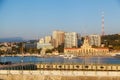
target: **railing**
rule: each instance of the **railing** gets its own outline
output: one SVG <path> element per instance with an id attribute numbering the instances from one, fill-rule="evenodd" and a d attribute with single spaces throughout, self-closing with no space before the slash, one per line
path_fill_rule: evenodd
<path id="1" fill-rule="evenodd" d="M 20 64 L 16 64 L 6 65 L 0 65 L 0 70 L 36 70 L 37 69 L 35 64 L 27 63 L 18 63 Z"/>
<path id="2" fill-rule="evenodd" d="M 43 63 L 41 64 L 36 64 L 38 70 L 77 70 L 81 71 L 79 70 L 83 71 L 81 70 L 85 71 L 83 70 L 90 71 L 120 71 L 120 65 L 114 65 L 100 64 L 95 65 L 97 64 L 85 64 L 87 65 L 83 64 L 50 64 L 46 63 L 48 64 Z"/>

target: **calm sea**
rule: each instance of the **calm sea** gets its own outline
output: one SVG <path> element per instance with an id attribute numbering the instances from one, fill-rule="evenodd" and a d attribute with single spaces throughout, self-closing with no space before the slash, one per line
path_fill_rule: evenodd
<path id="1" fill-rule="evenodd" d="M 46 58 L 33 56 L 23 57 L 17 56 L 11 57 L 13 56 L 3 56 L 5 57 L 0 57 L 0 62 L 5 62 L 9 61 L 13 63 L 20 63 L 22 59 L 24 63 L 30 62 L 33 63 L 78 63 L 93 64 L 120 64 L 120 58 L 112 57 L 80 57 L 69 59 L 68 59 L 61 57 L 48 57 Z"/>

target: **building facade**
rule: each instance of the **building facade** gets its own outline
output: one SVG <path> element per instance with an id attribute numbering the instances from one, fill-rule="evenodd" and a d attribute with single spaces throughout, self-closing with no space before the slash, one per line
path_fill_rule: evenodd
<path id="1" fill-rule="evenodd" d="M 24 44 L 24 48 L 28 49 L 32 49 L 37 48 L 37 42 L 33 42 L 35 43 L 26 43 Z"/>
<path id="2" fill-rule="evenodd" d="M 52 44 L 48 43 L 40 44 L 38 41 L 37 45 L 37 49 L 41 49 L 39 48 L 43 49 L 44 48 L 47 49 L 53 49 L 53 48 Z"/>
<path id="3" fill-rule="evenodd" d="M 65 35 L 65 43 L 64 44 L 65 48 L 71 48 L 76 47 L 77 49 L 78 45 L 78 34 L 75 32 L 66 32 Z"/>
<path id="4" fill-rule="evenodd" d="M 52 43 L 54 47 L 58 47 L 60 45 L 64 43 L 64 32 L 63 31 L 55 30 L 57 31 L 53 31 L 53 35 L 52 36 L 53 40 Z"/>
<path id="5" fill-rule="evenodd" d="M 50 37 L 52 36 L 45 36 L 45 38 L 41 38 L 39 41 L 38 43 L 37 41 L 37 49 L 53 49 L 53 47 L 51 43 L 52 38 Z"/>
<path id="6" fill-rule="evenodd" d="M 101 44 L 101 36 L 99 35 L 90 35 L 89 38 L 89 44 L 92 46 L 100 46 Z"/>
<path id="7" fill-rule="evenodd" d="M 39 43 L 41 44 L 45 43 L 45 42 L 44 38 L 40 38 Z"/>
<path id="8" fill-rule="evenodd" d="M 109 51 L 109 49 L 107 48 L 92 48 L 91 44 L 90 46 L 89 43 L 89 39 L 86 37 L 84 40 L 84 42 L 82 46 L 80 47 L 82 48 L 65 48 L 64 51 L 65 54 L 70 54 L 68 53 L 80 56 L 103 56 L 108 55 Z"/>
<path id="9" fill-rule="evenodd" d="M 52 39 L 52 37 L 50 36 L 45 36 L 45 43 L 51 43 Z"/>

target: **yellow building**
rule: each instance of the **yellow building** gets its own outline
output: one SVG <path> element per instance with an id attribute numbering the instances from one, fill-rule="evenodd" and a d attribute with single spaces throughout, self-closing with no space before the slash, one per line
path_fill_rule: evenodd
<path id="1" fill-rule="evenodd" d="M 89 42 L 87 36 L 84 40 L 84 42 L 82 46 L 80 47 L 82 48 L 64 48 L 64 53 L 67 54 L 72 54 L 80 56 L 102 56 L 107 55 L 108 52 L 109 54 L 109 49 L 107 48 L 102 48 L 104 47 L 98 48 L 91 48 L 93 47 L 89 45 Z"/>
<path id="2" fill-rule="evenodd" d="M 51 43 L 52 39 L 52 37 L 50 36 L 45 36 L 45 43 Z"/>

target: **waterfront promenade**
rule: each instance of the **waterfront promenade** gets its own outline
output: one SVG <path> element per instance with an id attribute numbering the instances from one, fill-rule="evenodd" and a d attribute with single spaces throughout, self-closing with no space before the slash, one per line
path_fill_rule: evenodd
<path id="1" fill-rule="evenodd" d="M 26 69 L 28 70 L 21 70 L 24 68 L 19 68 L 19 70 L 16 66 L 15 68 L 15 64 L 11 65 L 12 66 L 8 65 L 11 67 L 10 69 L 6 68 L 6 70 L 0 70 L 0 80 L 120 80 L 120 66 L 118 65 L 104 65 L 106 64 L 99 65 L 101 64 L 97 65 L 95 64 L 90 65 L 78 64 L 52 64 L 40 63 L 38 64 L 33 64 L 36 65 L 36 70 L 32 70 Z M 19 67 L 18 64 L 17 66 Z M 25 63 L 24 65 L 26 65 Z"/>
<path id="2" fill-rule="evenodd" d="M 36 75 L 0 75 L 0 80 L 120 80 L 120 77 L 101 77 L 97 76 L 99 77 L 95 77 L 85 76 L 86 77 L 80 76 L 42 76 L 38 75 L 40 76 Z"/>
<path id="3" fill-rule="evenodd" d="M 74 64 L 70 65 L 66 64 L 51 64 L 53 65 L 46 64 L 36 64 L 37 68 L 37 70 L 14 70 L 16 69 L 12 70 L 0 70 L 0 80 L 120 80 L 120 71 L 118 70 L 120 67 L 119 65 L 98 65 L 94 66 L 96 65 L 87 65 L 89 66 L 85 68 L 86 65 L 80 65 Z M 101 66 L 102 66 L 102 68 L 100 71 Z M 50 67 L 51 65 L 52 67 L 52 68 Z M 56 69 L 51 69 L 54 68 Z M 49 65 L 49 67 L 47 66 Z M 95 70 L 92 70 L 93 69 Z"/>
<path id="4" fill-rule="evenodd" d="M 51 59 L 52 58 L 46 58 L 32 57 L 24 57 L 24 62 L 26 58 L 27 59 L 34 60 L 44 60 L 46 62 L 41 62 L 39 61 L 39 64 L 38 62 L 33 64 L 34 63 L 32 63 L 35 67 L 35 69 L 31 70 L 30 69 L 32 68 L 30 68 L 28 63 L 18 64 L 15 63 L 10 65 L 6 65 L 6 69 L 4 70 L 0 70 L 0 80 L 120 80 L 120 67 L 119 63 L 117 64 L 105 64 L 101 63 L 97 64 L 93 63 L 89 64 L 90 63 L 68 63 L 65 61 L 67 63 L 58 63 L 52 62 L 52 63 L 48 61 L 48 62 L 45 60 L 54 60 L 54 61 L 58 60 L 58 61 L 63 59 L 65 58 L 63 58 L 55 57 Z M 6 57 L 5 56 L 6 60 L 12 58 L 16 58 L 15 60 L 16 62 L 19 58 L 21 61 L 21 57 Z M 80 58 L 76 59 L 66 59 L 64 60 L 74 60 L 85 59 L 83 58 Z M 118 57 L 117 59 L 116 57 L 115 60 L 119 61 Z M 101 58 L 102 61 L 105 58 Z M 94 59 L 98 60 L 99 59 L 93 58 Z M 111 57 L 110 60 L 108 59 L 110 61 L 111 61 Z M 22 67 L 25 66 L 27 67 Z M 24 69 L 26 70 L 21 70 Z M 4 64 L 3 66 L 5 66 Z M 28 68 L 29 66 L 29 70 Z M 8 68 L 9 67 L 11 68 Z"/>
<path id="5" fill-rule="evenodd" d="M 0 80 L 120 80 L 120 72 L 116 71 L 62 71 L 50 70 L 52 71 L 48 70 L 33 70 L 35 71 L 31 70 L 33 71 L 26 70 L 22 71 L 18 70 L 0 70 Z"/>

